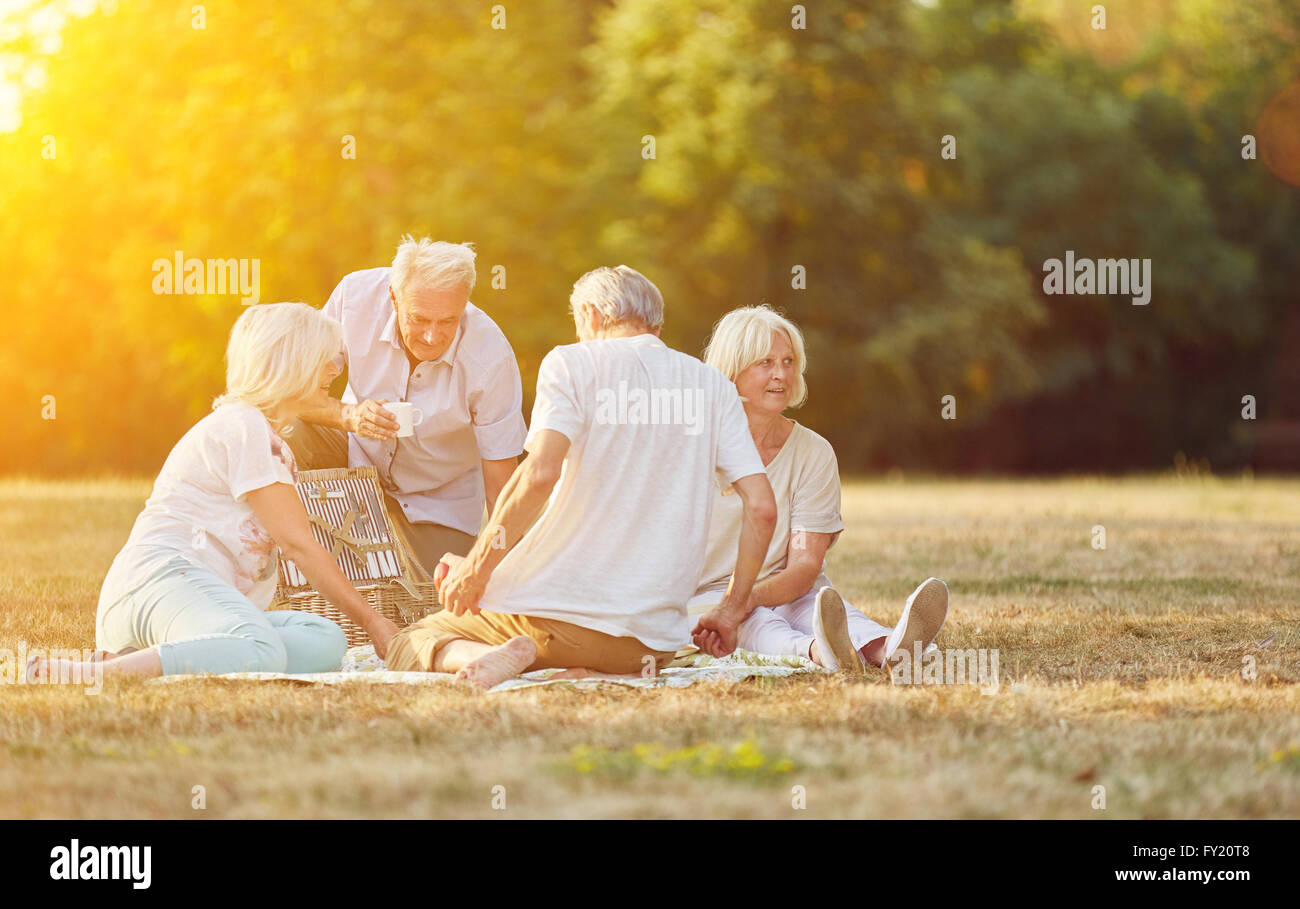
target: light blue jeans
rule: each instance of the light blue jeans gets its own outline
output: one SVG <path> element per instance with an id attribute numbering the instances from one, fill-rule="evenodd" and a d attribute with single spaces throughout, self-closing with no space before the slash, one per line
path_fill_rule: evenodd
<path id="1" fill-rule="evenodd" d="M 97 647 L 113 652 L 156 647 L 160 655 L 163 675 L 251 671 L 299 673 L 338 671 L 347 648 L 346 635 L 336 623 L 314 614 L 288 610 L 264 611 L 210 570 L 178 554 L 158 561 L 152 571 L 115 602 L 100 604 L 96 624 Z"/>

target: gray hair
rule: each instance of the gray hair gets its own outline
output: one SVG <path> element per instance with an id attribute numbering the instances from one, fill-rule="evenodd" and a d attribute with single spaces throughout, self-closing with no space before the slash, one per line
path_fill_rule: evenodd
<path id="1" fill-rule="evenodd" d="M 591 305 L 600 313 L 606 326 L 624 322 L 637 322 L 654 332 L 662 327 L 664 301 L 658 288 L 641 273 L 625 265 L 614 267 L 600 267 L 587 272 L 575 282 L 570 299 L 570 308 L 576 319 L 581 304 Z"/>
<path id="2" fill-rule="evenodd" d="M 410 235 L 404 235 L 392 263 L 392 283 L 395 293 L 402 295 L 410 282 L 430 290 L 449 290 L 464 286 L 471 293 L 476 282 L 475 253 L 472 243 L 459 244 L 422 238 L 417 241 Z"/>

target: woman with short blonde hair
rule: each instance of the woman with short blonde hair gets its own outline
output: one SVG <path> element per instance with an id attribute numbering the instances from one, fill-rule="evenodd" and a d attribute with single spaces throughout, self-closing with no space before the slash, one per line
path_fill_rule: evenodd
<path id="1" fill-rule="evenodd" d="M 305 303 L 261 304 L 248 308 L 233 326 L 227 347 L 226 391 L 214 400 L 213 410 L 228 404 L 241 402 L 257 409 L 273 422 L 281 421 L 281 405 L 294 400 L 306 390 L 313 396 L 318 385 L 317 378 L 325 367 L 332 364 L 337 367 L 342 347 L 342 329 L 338 322 Z"/>
<path id="2" fill-rule="evenodd" d="M 919 641 L 923 650 L 943 627 L 948 599 L 946 584 L 932 577 L 911 594 L 897 627 L 886 628 L 845 603 L 823 572 L 825 555 L 843 529 L 837 459 L 831 445 L 818 434 L 783 415 L 786 409 L 800 406 L 807 399 L 805 344 L 797 325 L 765 305 L 735 309 L 717 322 L 704 358 L 735 383 L 777 502 L 778 522 L 751 598 L 756 606 L 739 628 L 738 647 L 761 654 L 803 656 L 830 670 L 883 666 L 894 653 Z M 734 570 L 741 517 L 737 499 L 725 489 L 714 502 L 704 571 L 689 611 L 703 611 L 720 601 Z"/>
<path id="3" fill-rule="evenodd" d="M 267 611 L 276 588 L 280 556 L 293 560 L 320 592 L 370 633 L 381 656 L 397 626 L 370 608 L 313 536 L 305 509 L 294 488 L 296 469 L 292 453 L 279 432 L 304 410 L 319 406 L 340 369 L 341 326 L 303 302 L 250 306 L 235 323 L 227 347 L 227 390 L 171 450 L 126 544 L 116 557 L 101 588 L 96 621 L 97 646 L 103 650 L 98 668 L 70 661 L 34 659 L 28 666 L 29 679 L 72 682 L 96 671 L 133 673 L 146 676 L 246 671 L 307 672 L 338 670 L 347 647 L 340 626 L 318 615 L 296 611 Z"/>

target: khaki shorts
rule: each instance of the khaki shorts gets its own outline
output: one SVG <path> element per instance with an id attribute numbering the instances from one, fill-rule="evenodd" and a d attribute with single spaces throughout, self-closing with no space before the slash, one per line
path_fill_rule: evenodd
<path id="1" fill-rule="evenodd" d="M 399 632 L 390 643 L 386 661 L 389 669 L 395 671 L 433 671 L 435 655 L 453 640 L 463 639 L 496 646 L 518 636 L 527 636 L 537 644 L 538 658 L 525 671 L 547 668 L 584 668 L 608 674 L 639 674 L 653 664 L 656 672 L 674 659 L 675 651 L 664 652 L 652 650 L 632 636 L 616 637 L 562 621 L 536 617 L 499 613 L 483 610 L 477 615 L 456 616 L 444 611 L 429 616 Z"/>

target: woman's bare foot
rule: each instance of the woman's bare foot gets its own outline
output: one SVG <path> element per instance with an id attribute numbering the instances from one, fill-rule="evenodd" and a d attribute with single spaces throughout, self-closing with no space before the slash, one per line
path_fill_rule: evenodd
<path id="1" fill-rule="evenodd" d="M 529 637 L 517 636 L 471 661 L 456 673 L 454 680 L 472 685 L 481 690 L 487 690 L 502 682 L 519 675 L 537 658 L 537 644 Z"/>
<path id="2" fill-rule="evenodd" d="M 107 654 L 103 659 L 91 659 L 84 662 L 62 659 L 51 659 L 35 656 L 28 660 L 26 679 L 30 683 L 90 684 L 99 685 L 107 675 L 123 673 L 148 677 L 162 676 L 162 666 L 159 652 L 155 647 L 142 650 L 128 649 L 117 655 Z"/>
<path id="3" fill-rule="evenodd" d="M 77 684 L 88 683 L 94 680 L 97 669 L 93 662 L 81 662 L 63 659 L 51 659 L 33 656 L 29 659 L 26 669 L 26 683 L 31 684 Z"/>

